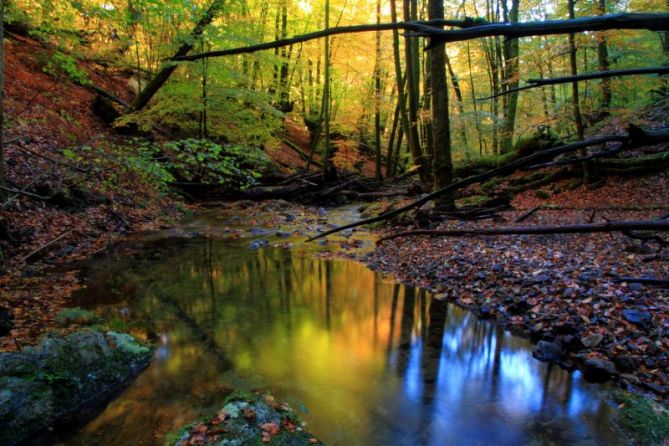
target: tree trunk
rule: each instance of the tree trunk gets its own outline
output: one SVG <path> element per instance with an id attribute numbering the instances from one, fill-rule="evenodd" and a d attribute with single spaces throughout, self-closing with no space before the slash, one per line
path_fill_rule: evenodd
<path id="1" fill-rule="evenodd" d="M 323 185 L 325 185 L 329 175 L 330 162 L 329 158 L 330 152 L 330 65 L 329 42 L 329 36 L 326 36 L 324 42 L 324 75 L 323 98 L 324 145 L 323 158 L 322 162 L 323 166 Z M 325 30 L 329 29 L 330 2 L 329 0 L 325 0 Z"/>
<path id="2" fill-rule="evenodd" d="M 381 32 L 377 30 L 375 46 L 376 52 L 376 58 L 374 72 L 374 99 L 375 147 L 375 177 L 377 181 L 382 181 L 381 162 L 381 124 L 380 119 L 381 109 Z M 381 24 L 381 0 L 377 0 L 376 5 L 376 20 L 377 24 Z"/>
<path id="3" fill-rule="evenodd" d="M 289 63 L 292 51 L 292 45 L 289 50 L 287 47 L 282 47 L 280 53 L 281 62 L 280 66 L 278 92 L 279 90 L 279 100 L 278 109 L 284 112 L 290 111 L 290 100 L 288 80 L 289 74 Z M 280 21 L 281 25 L 280 30 L 280 38 L 283 39 L 287 38 L 288 34 L 287 27 L 287 4 L 288 0 L 281 0 L 280 15 Z"/>
<path id="4" fill-rule="evenodd" d="M 599 71 L 608 71 L 610 67 L 608 56 L 608 48 L 606 35 L 603 32 L 596 35 L 597 42 L 598 62 L 598 67 Z M 604 117 L 609 116 L 612 97 L 611 80 L 607 78 L 601 80 L 601 96 L 600 109 L 601 107 L 600 117 Z M 599 15 L 606 15 L 606 0 L 598 0 Z"/>
<path id="5" fill-rule="evenodd" d="M 433 143 L 432 151 L 433 165 L 433 183 L 435 191 L 441 189 L 452 183 L 453 172 L 452 167 L 448 96 L 448 88 L 445 67 L 446 58 L 445 51 L 445 44 L 434 46 L 430 51 L 431 100 Z M 428 5 L 429 19 L 443 19 L 445 14 L 442 0 L 429 0 Z M 443 195 L 439 201 L 439 205 L 453 206 L 453 195 Z"/>
<path id="6" fill-rule="evenodd" d="M 167 62 L 156 75 L 134 100 L 127 111 L 132 112 L 138 111 L 145 107 L 151 99 L 167 81 L 178 65 L 173 62 Z M 187 55 L 193 48 L 197 40 L 203 33 L 205 28 L 212 22 L 219 11 L 223 8 L 224 0 L 213 0 L 203 16 L 198 22 L 187 40 L 179 48 L 173 57 L 174 58 Z"/>
<path id="7" fill-rule="evenodd" d="M 468 153 L 468 143 L 466 129 L 465 124 L 465 115 L 464 102 L 462 92 L 458 78 L 452 67 L 450 59 L 446 53 L 445 55 L 445 60 L 453 86 L 455 95 L 456 97 L 458 110 L 460 115 L 461 124 L 459 127 L 460 133 L 464 147 L 462 148 Z"/>
<path id="8" fill-rule="evenodd" d="M 406 131 L 406 135 L 410 151 L 412 155 L 414 163 L 419 167 L 419 175 L 421 180 L 425 185 L 430 183 L 428 162 L 421 149 L 418 131 L 418 80 L 416 77 L 416 61 L 414 57 L 412 38 L 405 37 L 405 67 L 407 79 L 408 101 L 407 100 L 409 120 L 409 125 Z M 403 5 L 404 21 L 412 21 L 411 8 L 411 4 L 412 0 L 403 0 Z"/>
<path id="9" fill-rule="evenodd" d="M 580 106 L 578 81 L 572 81 L 572 101 L 573 111 L 577 134 L 577 138 L 580 142 L 585 138 L 583 120 Z M 577 64 L 577 50 L 575 42 L 575 36 L 573 33 L 568 36 L 569 44 L 569 51 L 570 71 L 572 76 L 578 75 Z M 586 183 L 590 182 L 590 166 L 588 162 L 583 162 L 581 165 L 583 175 L 583 179 Z M 575 17 L 574 0 L 568 0 L 569 18 L 573 20 Z M 586 156 L 586 149 L 582 149 L 580 156 Z"/>
<path id="10" fill-rule="evenodd" d="M 475 119 L 475 123 L 478 137 L 479 155 L 483 157 L 484 151 L 484 144 L 480 120 L 476 98 L 476 90 L 474 82 L 472 70 L 471 54 L 470 45 L 468 41 L 467 46 L 467 59 L 468 65 L 470 86 L 474 111 Z"/>
<path id="11" fill-rule="evenodd" d="M 505 89 L 513 89 L 518 87 L 519 83 L 519 39 L 512 39 L 504 40 L 504 62 L 505 66 L 504 73 L 505 77 L 503 81 Z M 518 92 L 514 92 L 509 95 L 506 101 L 505 117 L 501 145 L 503 151 L 508 152 L 512 150 L 518 99 Z M 505 12 L 505 21 L 512 23 L 518 22 L 519 6 L 519 0 L 512 0 L 512 6 L 507 15 L 506 6 L 506 0 L 503 1 Z"/>
<path id="12" fill-rule="evenodd" d="M 409 133 L 410 124 L 407 112 L 405 88 L 404 85 L 407 81 L 408 76 L 402 76 L 399 33 L 398 29 L 393 29 L 392 33 L 393 43 L 393 53 L 395 73 L 398 95 L 398 103 L 400 122 L 401 123 L 400 134 L 398 138 L 398 146 L 401 145 L 402 136 Z M 391 23 L 397 23 L 397 8 L 395 0 L 390 0 L 391 18 Z M 399 148 L 395 151 L 397 156 L 393 157 L 395 162 L 391 171 L 391 176 L 395 175 L 397 171 Z M 410 148 L 411 154 L 415 152 Z"/>

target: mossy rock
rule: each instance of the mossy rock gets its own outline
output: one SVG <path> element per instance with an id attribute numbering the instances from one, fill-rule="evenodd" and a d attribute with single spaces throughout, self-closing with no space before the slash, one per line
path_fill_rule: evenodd
<path id="1" fill-rule="evenodd" d="M 0 441 L 2 445 L 11 445 L 28 441 L 45 433 L 48 429 L 90 418 L 95 410 L 108 401 L 122 385 L 138 374 L 150 363 L 152 352 L 150 348 L 139 343 L 132 336 L 111 332 L 105 333 L 88 328 L 70 334 L 66 337 L 46 336 L 37 347 L 27 347 L 22 352 L 0 352 Z"/>
<path id="2" fill-rule="evenodd" d="M 222 446 L 267 445 L 274 446 L 295 446 L 318 445 L 323 444 L 306 431 L 293 409 L 286 404 L 275 401 L 273 397 L 267 395 L 247 393 L 234 393 L 223 402 L 221 410 L 200 422 L 194 422 L 174 433 L 167 436 L 165 446 L 184 446 L 192 444 Z"/>
<path id="3" fill-rule="evenodd" d="M 618 414 L 616 418 L 616 422 L 624 432 L 638 446 L 656 446 L 666 445 L 666 440 L 669 439 L 669 411 L 665 405 L 656 402 L 646 397 L 623 392 L 617 392 L 612 395 L 613 399 L 618 406 Z"/>

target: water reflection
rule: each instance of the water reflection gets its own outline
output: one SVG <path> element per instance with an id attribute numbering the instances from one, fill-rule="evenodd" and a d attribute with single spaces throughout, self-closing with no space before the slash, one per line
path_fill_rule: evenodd
<path id="1" fill-rule="evenodd" d="M 358 264 L 312 259 L 284 249 L 249 250 L 244 242 L 207 239 L 166 243 L 138 259 L 112 258 L 93 269 L 89 289 L 80 296 L 81 303 L 91 306 L 142 338 L 153 340 L 157 348 L 153 364 L 123 395 L 66 444 L 163 445 L 164 434 L 216 408 L 230 387 L 246 389 L 262 388 L 310 410 L 305 416 L 310 430 L 330 445 L 616 444 L 616 435 L 612 435 L 608 405 L 597 397 L 596 388 L 582 382 L 579 376 L 532 360 L 525 340 L 514 337 L 458 308 L 436 301 L 423 291 L 385 282 L 381 277 Z"/>

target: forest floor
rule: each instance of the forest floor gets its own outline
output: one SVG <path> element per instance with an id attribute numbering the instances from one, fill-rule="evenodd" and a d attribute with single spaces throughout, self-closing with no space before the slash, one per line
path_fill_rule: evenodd
<path id="1" fill-rule="evenodd" d="M 625 277 L 667 278 L 669 253 L 666 247 L 658 253 L 659 247 L 653 243 L 645 244 L 619 233 L 604 234 L 487 236 L 483 237 L 407 237 L 385 241 L 372 253 L 358 258 L 373 269 L 389 274 L 407 284 L 429 289 L 438 297 L 470 309 L 481 317 L 493 319 L 508 329 L 538 341 L 548 341 L 535 353 L 538 357 L 580 367 L 596 379 L 615 374 L 625 381 L 651 391 L 666 400 L 669 395 L 669 289 L 616 280 Z M 471 227 L 516 226 L 515 220 L 538 205 L 545 206 L 523 221 L 522 225 L 561 224 L 656 218 L 669 212 L 669 173 L 662 174 L 639 178 L 610 178 L 600 188 L 590 189 L 584 186 L 539 199 L 533 190 L 519 194 L 512 201 L 513 210 L 499 213 L 497 218 L 483 222 L 445 221 L 438 225 L 439 230 Z M 403 227 L 381 230 L 384 234 L 407 229 Z"/>
<path id="2" fill-rule="evenodd" d="M 53 48 L 31 38 L 10 35 L 5 44 L 6 70 L 13 74 L 6 79 L 5 113 L 9 122 L 6 136 L 7 184 L 17 190 L 29 189 L 53 198 L 48 200 L 22 195 L 10 194 L 0 206 L 0 261 L 3 271 L 0 275 L 0 307 L 11 308 L 12 326 L 8 336 L 0 337 L 0 350 L 14 350 L 35 343 L 40 335 L 47 331 L 59 329 L 54 318 L 74 291 L 82 286 L 72 265 L 105 249 L 128 233 L 154 229 L 172 224 L 184 213 L 182 205 L 131 172 L 111 170 L 104 175 L 96 175 L 96 158 L 118 158 L 113 144 L 123 141 L 92 112 L 93 94 L 88 90 L 54 74 L 45 72 Z M 88 75 L 95 83 L 127 100 L 130 96 L 125 75 L 121 72 L 89 61 L 85 67 Z M 64 156 L 64 148 L 70 149 L 76 156 Z M 74 190 L 73 194 L 57 194 L 62 190 Z M 95 147 L 95 151 L 84 151 L 85 146 Z M 74 189 L 67 186 L 78 182 L 82 182 Z"/>

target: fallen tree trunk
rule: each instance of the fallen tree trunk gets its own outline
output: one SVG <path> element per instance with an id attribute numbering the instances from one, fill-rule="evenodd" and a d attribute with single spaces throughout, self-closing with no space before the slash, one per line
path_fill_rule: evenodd
<path id="1" fill-rule="evenodd" d="M 448 43 L 486 37 L 504 36 L 508 39 L 535 36 L 561 34 L 569 34 L 587 31 L 598 31 L 614 29 L 645 29 L 655 31 L 662 31 L 669 30 L 669 14 L 653 14 L 622 13 L 618 14 L 605 15 L 564 20 L 550 20 L 521 23 L 495 23 L 458 30 L 442 30 L 432 29 L 415 33 L 409 36 L 430 38 L 430 42 L 426 49 L 430 49 L 441 43 Z"/>
<path id="2" fill-rule="evenodd" d="M 138 111 L 145 107 L 151 99 L 169 78 L 176 69 L 177 65 L 173 63 L 167 63 L 160 70 L 144 89 L 140 93 L 126 110 L 130 113 Z M 188 38 L 179 48 L 171 60 L 177 60 L 178 58 L 187 54 L 193 49 L 196 42 L 203 33 L 205 28 L 211 23 L 217 14 L 223 7 L 224 0 L 213 0 L 206 12 L 198 22 Z"/>
<path id="3" fill-rule="evenodd" d="M 258 201 L 272 199 L 283 199 L 290 200 L 295 198 L 300 195 L 320 188 L 319 184 L 304 181 L 298 183 L 281 186 L 263 186 L 255 187 L 244 190 L 233 190 L 217 184 L 173 182 L 169 185 L 186 194 L 188 198 L 198 201 L 204 201 L 249 200 Z"/>
<path id="4" fill-rule="evenodd" d="M 597 31 L 615 29 L 644 29 L 656 31 L 669 30 L 669 14 L 620 13 L 616 14 L 565 20 L 552 20 L 521 23 L 482 23 L 476 19 L 432 21 L 424 22 L 420 21 L 357 25 L 331 28 L 289 38 L 242 47 L 224 50 L 218 50 L 189 55 L 172 56 L 172 61 L 193 61 L 205 58 L 243 54 L 288 46 L 333 35 L 401 29 L 412 31 L 407 37 L 426 37 L 431 40 L 426 49 L 430 49 L 438 44 L 486 37 L 503 36 L 511 38 L 556 34 L 566 34 L 587 31 Z M 443 30 L 442 26 L 451 26 L 463 28 L 459 30 Z"/>
<path id="5" fill-rule="evenodd" d="M 483 236 L 488 235 L 553 234 L 588 233 L 639 230 L 669 231 L 669 221 L 659 220 L 635 220 L 633 221 L 611 221 L 603 223 L 562 225 L 530 226 L 524 226 L 493 228 L 458 229 L 448 230 L 418 230 L 402 232 L 390 235 L 380 238 L 376 244 L 399 237 L 416 236 L 420 235 L 453 237 L 460 236 Z"/>
<path id="6" fill-rule="evenodd" d="M 477 98 L 477 101 L 487 100 L 502 96 L 516 92 L 549 85 L 554 85 L 579 81 L 636 75 L 653 74 L 664 75 L 669 74 L 669 67 L 649 67 L 647 68 L 625 69 L 592 72 L 573 76 L 568 76 L 552 78 L 530 79 L 527 80 L 528 85 L 523 86 L 507 90 L 487 97 Z"/>
<path id="7" fill-rule="evenodd" d="M 218 57 L 256 52 L 263 50 L 279 48 L 335 35 L 401 29 L 417 31 L 428 31 L 432 29 L 440 29 L 445 26 L 464 27 L 474 26 L 481 23 L 475 19 L 467 18 L 463 20 L 442 20 L 420 21 L 400 22 L 380 24 L 367 24 L 336 27 L 296 36 L 289 38 L 242 47 L 235 48 L 224 50 L 218 50 L 196 54 L 172 57 L 173 61 L 193 61 L 210 57 Z"/>
<path id="8" fill-rule="evenodd" d="M 454 192 L 470 185 L 479 183 L 501 175 L 507 175 L 523 167 L 531 165 L 537 161 L 576 151 L 580 149 L 612 142 L 624 143 L 628 149 L 669 141 L 669 129 L 664 129 L 657 131 L 643 131 L 639 128 L 630 126 L 629 135 L 613 135 L 600 137 L 552 148 L 523 157 L 504 165 L 479 175 L 475 175 L 453 183 L 439 190 L 433 192 L 407 205 L 371 218 L 341 226 L 324 232 L 310 238 L 306 241 L 312 241 L 343 230 L 386 220 L 412 209 L 419 207 L 437 197 Z"/>

